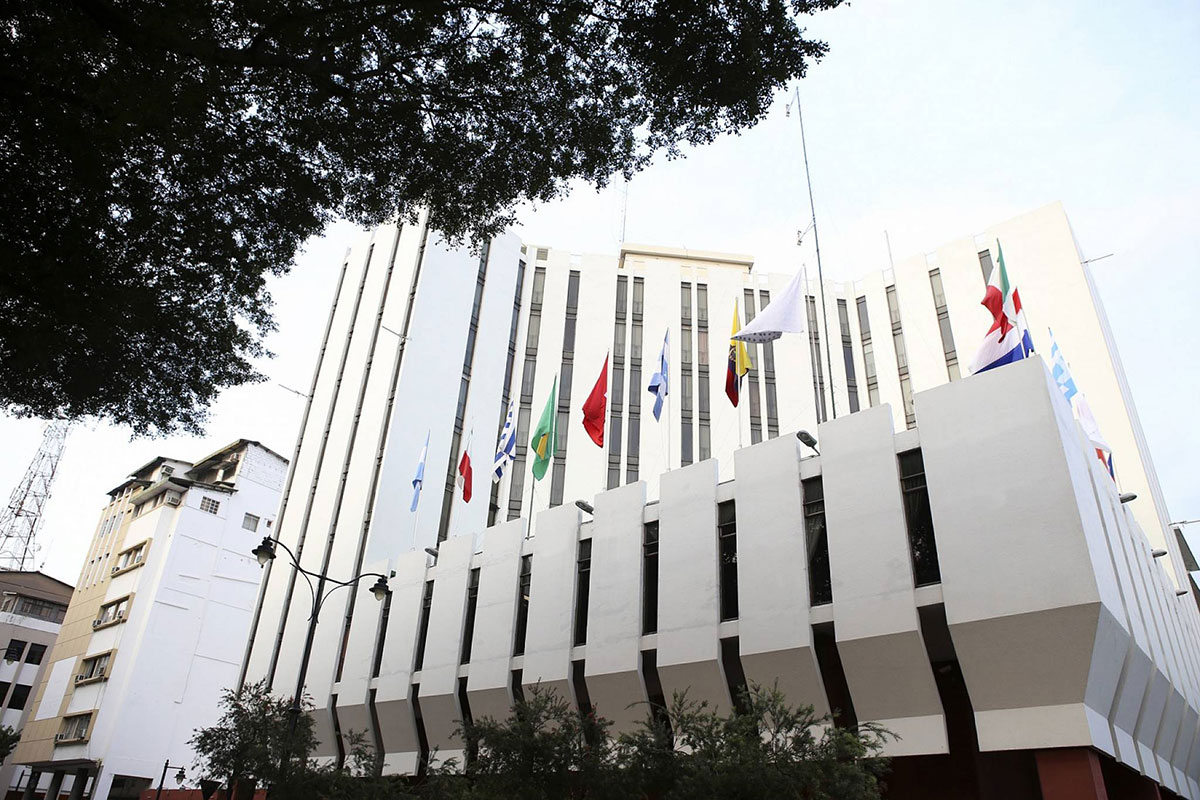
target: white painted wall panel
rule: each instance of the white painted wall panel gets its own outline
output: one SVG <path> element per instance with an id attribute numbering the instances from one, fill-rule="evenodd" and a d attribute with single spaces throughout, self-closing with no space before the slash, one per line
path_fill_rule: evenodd
<path id="1" fill-rule="evenodd" d="M 506 718 L 512 702 L 510 687 L 520 559 L 527 529 L 524 518 L 489 528 L 485 550 L 475 563 L 481 569 L 472 654 L 468 683 L 468 698 L 474 718 L 492 717 L 498 719 Z"/>
<path id="2" fill-rule="evenodd" d="M 527 631 L 522 674 L 522 681 L 527 693 L 535 686 L 554 693 L 561 699 L 568 700 L 572 698 L 570 679 L 578 547 L 581 513 L 573 504 L 556 507 L 538 515 L 536 534 L 529 543 L 533 556 Z"/>
<path id="3" fill-rule="evenodd" d="M 376 710 L 379 720 L 385 768 L 389 773 L 414 774 L 417 767 L 419 748 L 416 725 L 411 699 L 411 685 L 420 610 L 426 578 L 426 555 L 421 551 L 410 551 L 399 556 L 395 563 L 396 576 L 389 582 L 393 592 L 379 676 L 376 682 Z"/>

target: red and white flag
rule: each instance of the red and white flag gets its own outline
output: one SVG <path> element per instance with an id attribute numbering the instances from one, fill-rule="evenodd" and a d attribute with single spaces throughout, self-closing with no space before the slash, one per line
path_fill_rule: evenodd
<path id="1" fill-rule="evenodd" d="M 593 389 L 582 407 L 583 417 L 583 425 L 589 436 L 598 447 L 604 447 L 604 430 L 608 389 L 608 355 L 606 357 L 602 371 Z"/>
<path id="2" fill-rule="evenodd" d="M 458 468 L 459 476 L 456 483 L 461 487 L 464 502 L 470 502 L 472 495 L 472 470 L 471 463 L 467 447 L 464 447 Z M 470 437 L 468 440 L 468 448 L 470 441 Z"/>

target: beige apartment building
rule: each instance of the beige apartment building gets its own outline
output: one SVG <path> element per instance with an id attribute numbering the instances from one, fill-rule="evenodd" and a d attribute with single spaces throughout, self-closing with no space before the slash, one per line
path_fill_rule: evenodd
<path id="1" fill-rule="evenodd" d="M 38 686 L 27 726 L 13 760 L 32 770 L 21 797 L 134 798 L 157 783 L 164 761 L 189 768 L 194 758 L 187 744 L 195 729 L 215 722 L 220 691 L 234 684 L 258 587 L 259 567 L 250 552 L 271 526 L 288 461 L 255 441 L 240 439 L 194 462 L 161 457 L 144 464 L 108 493 L 72 600 Z"/>

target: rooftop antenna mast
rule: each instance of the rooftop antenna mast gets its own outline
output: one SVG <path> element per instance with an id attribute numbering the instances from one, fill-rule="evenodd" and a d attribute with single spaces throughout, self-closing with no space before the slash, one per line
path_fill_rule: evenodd
<path id="1" fill-rule="evenodd" d="M 819 243 L 819 239 L 808 160 L 800 100 L 797 85 L 794 89 L 794 98 L 785 107 L 785 115 L 790 116 L 791 104 L 795 103 L 800 126 L 802 150 L 811 214 L 810 228 L 813 234 L 816 255 L 821 303 L 821 314 L 824 325 L 823 341 L 827 365 L 826 370 L 828 381 L 832 417 L 836 419 L 836 397 L 834 386 L 827 313 L 826 306 L 825 289 Z M 806 231 L 799 235 L 798 242 L 804 237 Z"/>
<path id="2" fill-rule="evenodd" d="M 50 494 L 69 430 L 70 423 L 63 420 L 51 420 L 45 427 L 41 444 L 20 482 L 14 489 L 6 506 L 0 509 L 0 569 L 16 571 L 37 569 L 36 558 L 41 548 L 36 541 L 36 536 L 42 524 L 44 508 Z"/>

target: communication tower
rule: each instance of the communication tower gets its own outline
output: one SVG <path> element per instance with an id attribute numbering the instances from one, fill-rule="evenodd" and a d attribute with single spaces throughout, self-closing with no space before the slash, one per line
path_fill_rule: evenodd
<path id="1" fill-rule="evenodd" d="M 35 538 L 43 520 L 43 511 L 52 489 L 55 476 L 64 449 L 70 422 L 52 419 L 46 426 L 41 444 L 20 482 L 13 491 L 8 502 L 0 511 L 0 569 L 17 571 L 37 569 L 36 558 L 40 548 Z"/>

